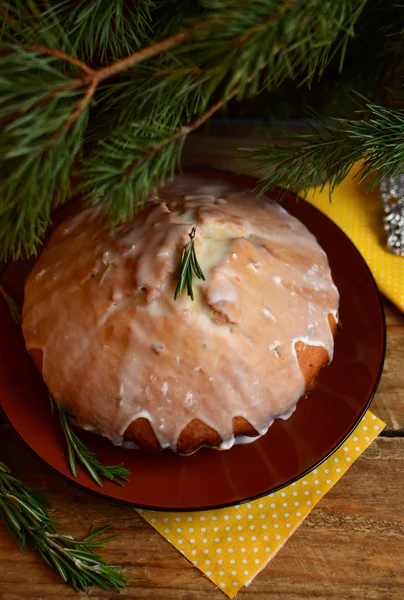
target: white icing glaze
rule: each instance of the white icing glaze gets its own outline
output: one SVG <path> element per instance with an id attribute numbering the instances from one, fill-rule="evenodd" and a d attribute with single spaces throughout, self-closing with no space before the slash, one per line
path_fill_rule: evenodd
<path id="1" fill-rule="evenodd" d="M 139 417 L 148 419 L 161 446 L 174 449 L 183 428 L 197 418 L 220 433 L 223 449 L 234 444 L 232 418 L 242 416 L 263 436 L 275 418 L 288 418 L 305 390 L 305 382 L 297 360 L 295 343 L 326 348 L 331 361 L 334 341 L 327 317 L 331 314 L 338 321 L 338 291 L 333 283 L 326 255 L 308 229 L 275 202 L 262 198 L 258 200 L 249 190 L 239 190 L 234 184 L 214 179 L 208 181 L 189 176 L 180 176 L 159 190 L 159 201 L 151 201 L 133 222 L 118 226 L 113 236 L 98 222 L 91 221 L 88 208 L 58 228 L 36 264 L 27 282 L 23 316 L 23 330 L 28 349 L 43 350 L 43 377 L 58 402 L 68 407 L 80 422 L 89 423 L 119 445 L 128 426 Z M 188 233 L 197 222 L 196 246 L 198 258 L 207 281 L 194 280 L 195 303 L 184 295 L 175 302 L 173 276 L 182 246 L 188 241 Z"/>

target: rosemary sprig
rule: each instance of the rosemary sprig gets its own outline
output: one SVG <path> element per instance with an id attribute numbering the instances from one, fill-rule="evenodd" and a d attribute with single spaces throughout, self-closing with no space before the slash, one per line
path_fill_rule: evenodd
<path id="1" fill-rule="evenodd" d="M 74 477 L 77 477 L 77 462 L 80 463 L 97 485 L 103 488 L 102 477 L 123 486 L 124 482 L 128 482 L 126 475 L 130 475 L 130 471 L 121 465 L 103 465 L 99 460 L 95 453 L 90 450 L 78 437 L 73 430 L 66 410 L 56 404 L 51 394 L 48 389 L 49 396 L 51 403 L 51 409 L 53 415 L 57 409 L 59 413 L 59 419 L 66 441 L 69 467 Z M 17 325 L 21 323 L 21 313 L 15 301 L 2 285 L 0 285 L 0 292 L 6 300 L 12 316 Z"/>
<path id="2" fill-rule="evenodd" d="M 127 577 L 120 573 L 118 565 L 108 565 L 102 557 L 92 549 L 96 548 L 103 548 L 106 543 L 116 538 L 117 536 L 101 539 L 95 539 L 108 530 L 109 526 L 96 530 L 92 526 L 87 536 L 81 539 L 68 535 L 62 535 L 58 533 L 55 526 L 56 522 L 49 514 L 47 509 L 51 507 L 50 503 L 37 492 L 11 474 L 9 469 L 4 463 L 0 462 L 0 515 L 12 537 L 16 539 L 22 550 L 29 546 L 38 552 L 45 562 L 62 577 L 63 581 L 71 584 L 78 591 L 85 591 L 89 586 L 97 585 L 105 589 L 114 588 L 118 590 L 126 585 Z"/>
<path id="3" fill-rule="evenodd" d="M 14 299 L 5 289 L 1 284 L 0 286 L 0 292 L 3 296 L 7 304 L 13 319 L 14 320 L 16 324 L 20 324 L 22 319 L 20 310 L 19 309 Z"/>
<path id="4" fill-rule="evenodd" d="M 187 288 L 187 294 L 191 297 L 192 301 L 194 300 L 193 287 L 192 289 L 193 281 L 192 272 L 200 279 L 205 281 L 205 277 L 196 257 L 195 244 L 195 239 L 196 227 L 194 226 L 189 234 L 190 241 L 183 247 L 181 255 L 180 263 L 174 275 L 174 280 L 179 279 L 174 294 L 174 301 L 182 293 L 186 284 Z"/>
<path id="5" fill-rule="evenodd" d="M 59 416 L 59 420 L 66 440 L 69 466 L 74 477 L 77 477 L 77 463 L 81 464 L 83 468 L 87 471 L 92 479 L 101 487 L 103 487 L 102 477 L 122 486 L 129 481 L 126 475 L 130 475 L 130 471 L 121 465 L 105 465 L 101 463 L 96 454 L 89 449 L 78 437 L 73 429 L 66 409 L 57 406 L 51 394 L 48 391 L 51 402 L 53 414 L 56 406 L 58 408 Z"/>

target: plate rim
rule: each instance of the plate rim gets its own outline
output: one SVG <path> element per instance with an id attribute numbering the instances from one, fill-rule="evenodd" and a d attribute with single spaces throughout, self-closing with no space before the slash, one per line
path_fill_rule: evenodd
<path id="1" fill-rule="evenodd" d="M 326 219 L 344 236 L 360 259 L 367 272 L 376 293 L 381 320 L 382 332 L 382 344 L 379 369 L 371 392 L 363 409 L 351 427 L 333 448 L 317 461 L 297 476 L 280 485 L 237 501 L 231 501 L 207 506 L 166 508 L 161 506 L 148 505 L 114 497 L 102 491 L 103 488 L 96 489 L 90 488 L 71 474 L 64 474 L 40 456 L 19 433 L 8 417 L 0 399 L 0 410 L 9 426 L 22 444 L 27 448 L 29 452 L 47 468 L 72 484 L 89 493 L 118 504 L 129 506 L 135 509 L 174 513 L 185 512 L 189 513 L 215 510 L 236 506 L 257 500 L 284 489 L 307 475 L 323 463 L 338 450 L 353 432 L 369 409 L 378 388 L 384 368 L 387 338 L 386 331 L 386 320 L 380 292 L 370 268 L 357 247 L 340 226 L 318 208 L 296 193 L 278 186 L 270 189 L 278 193 L 278 196 L 287 195 L 295 196 L 297 202 L 302 202 Z M 235 179 L 250 184 L 258 184 L 259 180 L 250 176 L 212 168 L 190 168 L 174 174 L 188 174 L 211 175 L 228 179 Z M 4 272 L 12 261 L 10 261 L 0 267 L 0 284 Z M 52 213 L 56 214 L 69 204 L 75 202 L 79 198 L 74 198 Z"/>

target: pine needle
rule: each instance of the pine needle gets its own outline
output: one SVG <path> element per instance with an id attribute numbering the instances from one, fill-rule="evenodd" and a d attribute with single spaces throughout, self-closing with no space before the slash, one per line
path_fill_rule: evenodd
<path id="1" fill-rule="evenodd" d="M 404 156 L 404 110 L 393 110 L 367 103 L 368 118 L 355 121 L 339 119 L 319 120 L 319 124 L 311 133 L 303 134 L 289 132 L 283 136 L 284 142 L 270 142 L 261 149 L 243 149 L 254 165 L 252 169 L 265 169 L 267 174 L 261 179 L 259 189 L 261 193 L 272 187 L 278 186 L 295 191 L 300 190 L 305 196 L 309 189 L 319 185 L 323 187 L 327 182 L 331 194 L 334 188 L 342 182 L 356 162 L 363 161 L 357 177 L 359 183 L 369 176 L 367 191 L 373 190 L 383 180 L 398 176 L 403 172 Z"/>
<path id="2" fill-rule="evenodd" d="M 273 90 L 286 80 L 300 79 L 309 85 L 337 54 L 343 58 L 366 0 L 312 0 L 304 3 L 294 0 L 206 0 L 197 9 L 186 1 L 181 19 L 172 15 L 162 23 L 162 13 L 171 4 L 163 0 L 153 3 L 148 0 L 134 3 L 117 0 L 77 1 L 73 7 L 65 0 L 52 2 L 0 0 L 0 33 L 4 41 L 0 59 L 0 117 L 3 125 L 0 134 L 0 260 L 35 254 L 50 220 L 52 208 L 69 198 L 71 175 L 78 168 L 88 201 L 114 224 L 132 218 L 135 210 L 141 208 L 150 188 L 173 172 L 178 165 L 185 136 L 192 123 L 202 124 L 201 116 L 224 106 L 235 89 L 238 100 L 255 95 L 264 89 Z M 162 32 L 169 36 L 161 41 Z M 185 29 L 178 31 L 183 22 Z"/>

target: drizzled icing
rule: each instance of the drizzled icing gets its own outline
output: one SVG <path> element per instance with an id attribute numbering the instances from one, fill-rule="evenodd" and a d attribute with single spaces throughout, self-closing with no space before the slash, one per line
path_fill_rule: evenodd
<path id="1" fill-rule="evenodd" d="M 305 390 L 305 381 L 297 360 L 295 343 L 326 348 L 331 361 L 333 353 L 333 338 L 328 319 L 331 314 L 337 322 L 338 292 L 332 280 L 326 255 L 308 229 L 276 203 L 264 197 L 258 200 L 251 191 L 219 179 L 207 180 L 192 176 L 179 176 L 158 190 L 159 200 L 151 200 L 132 222 L 119 226 L 112 235 L 97 221 L 90 220 L 90 209 L 83 210 L 58 228 L 37 262 L 27 281 L 23 314 L 23 331 L 28 349 L 40 349 L 43 354 L 43 377 L 58 403 L 70 408 L 77 420 L 100 431 L 115 443 L 121 443 L 127 427 L 140 417 L 148 419 L 161 446 L 175 449 L 182 430 L 196 418 L 218 431 L 225 449 L 234 443 L 232 419 L 241 415 L 262 435 L 276 417 L 289 417 Z M 196 251 L 207 282 L 194 280 L 195 303 L 183 294 L 175 303 L 173 275 L 192 226 L 197 223 Z"/>

